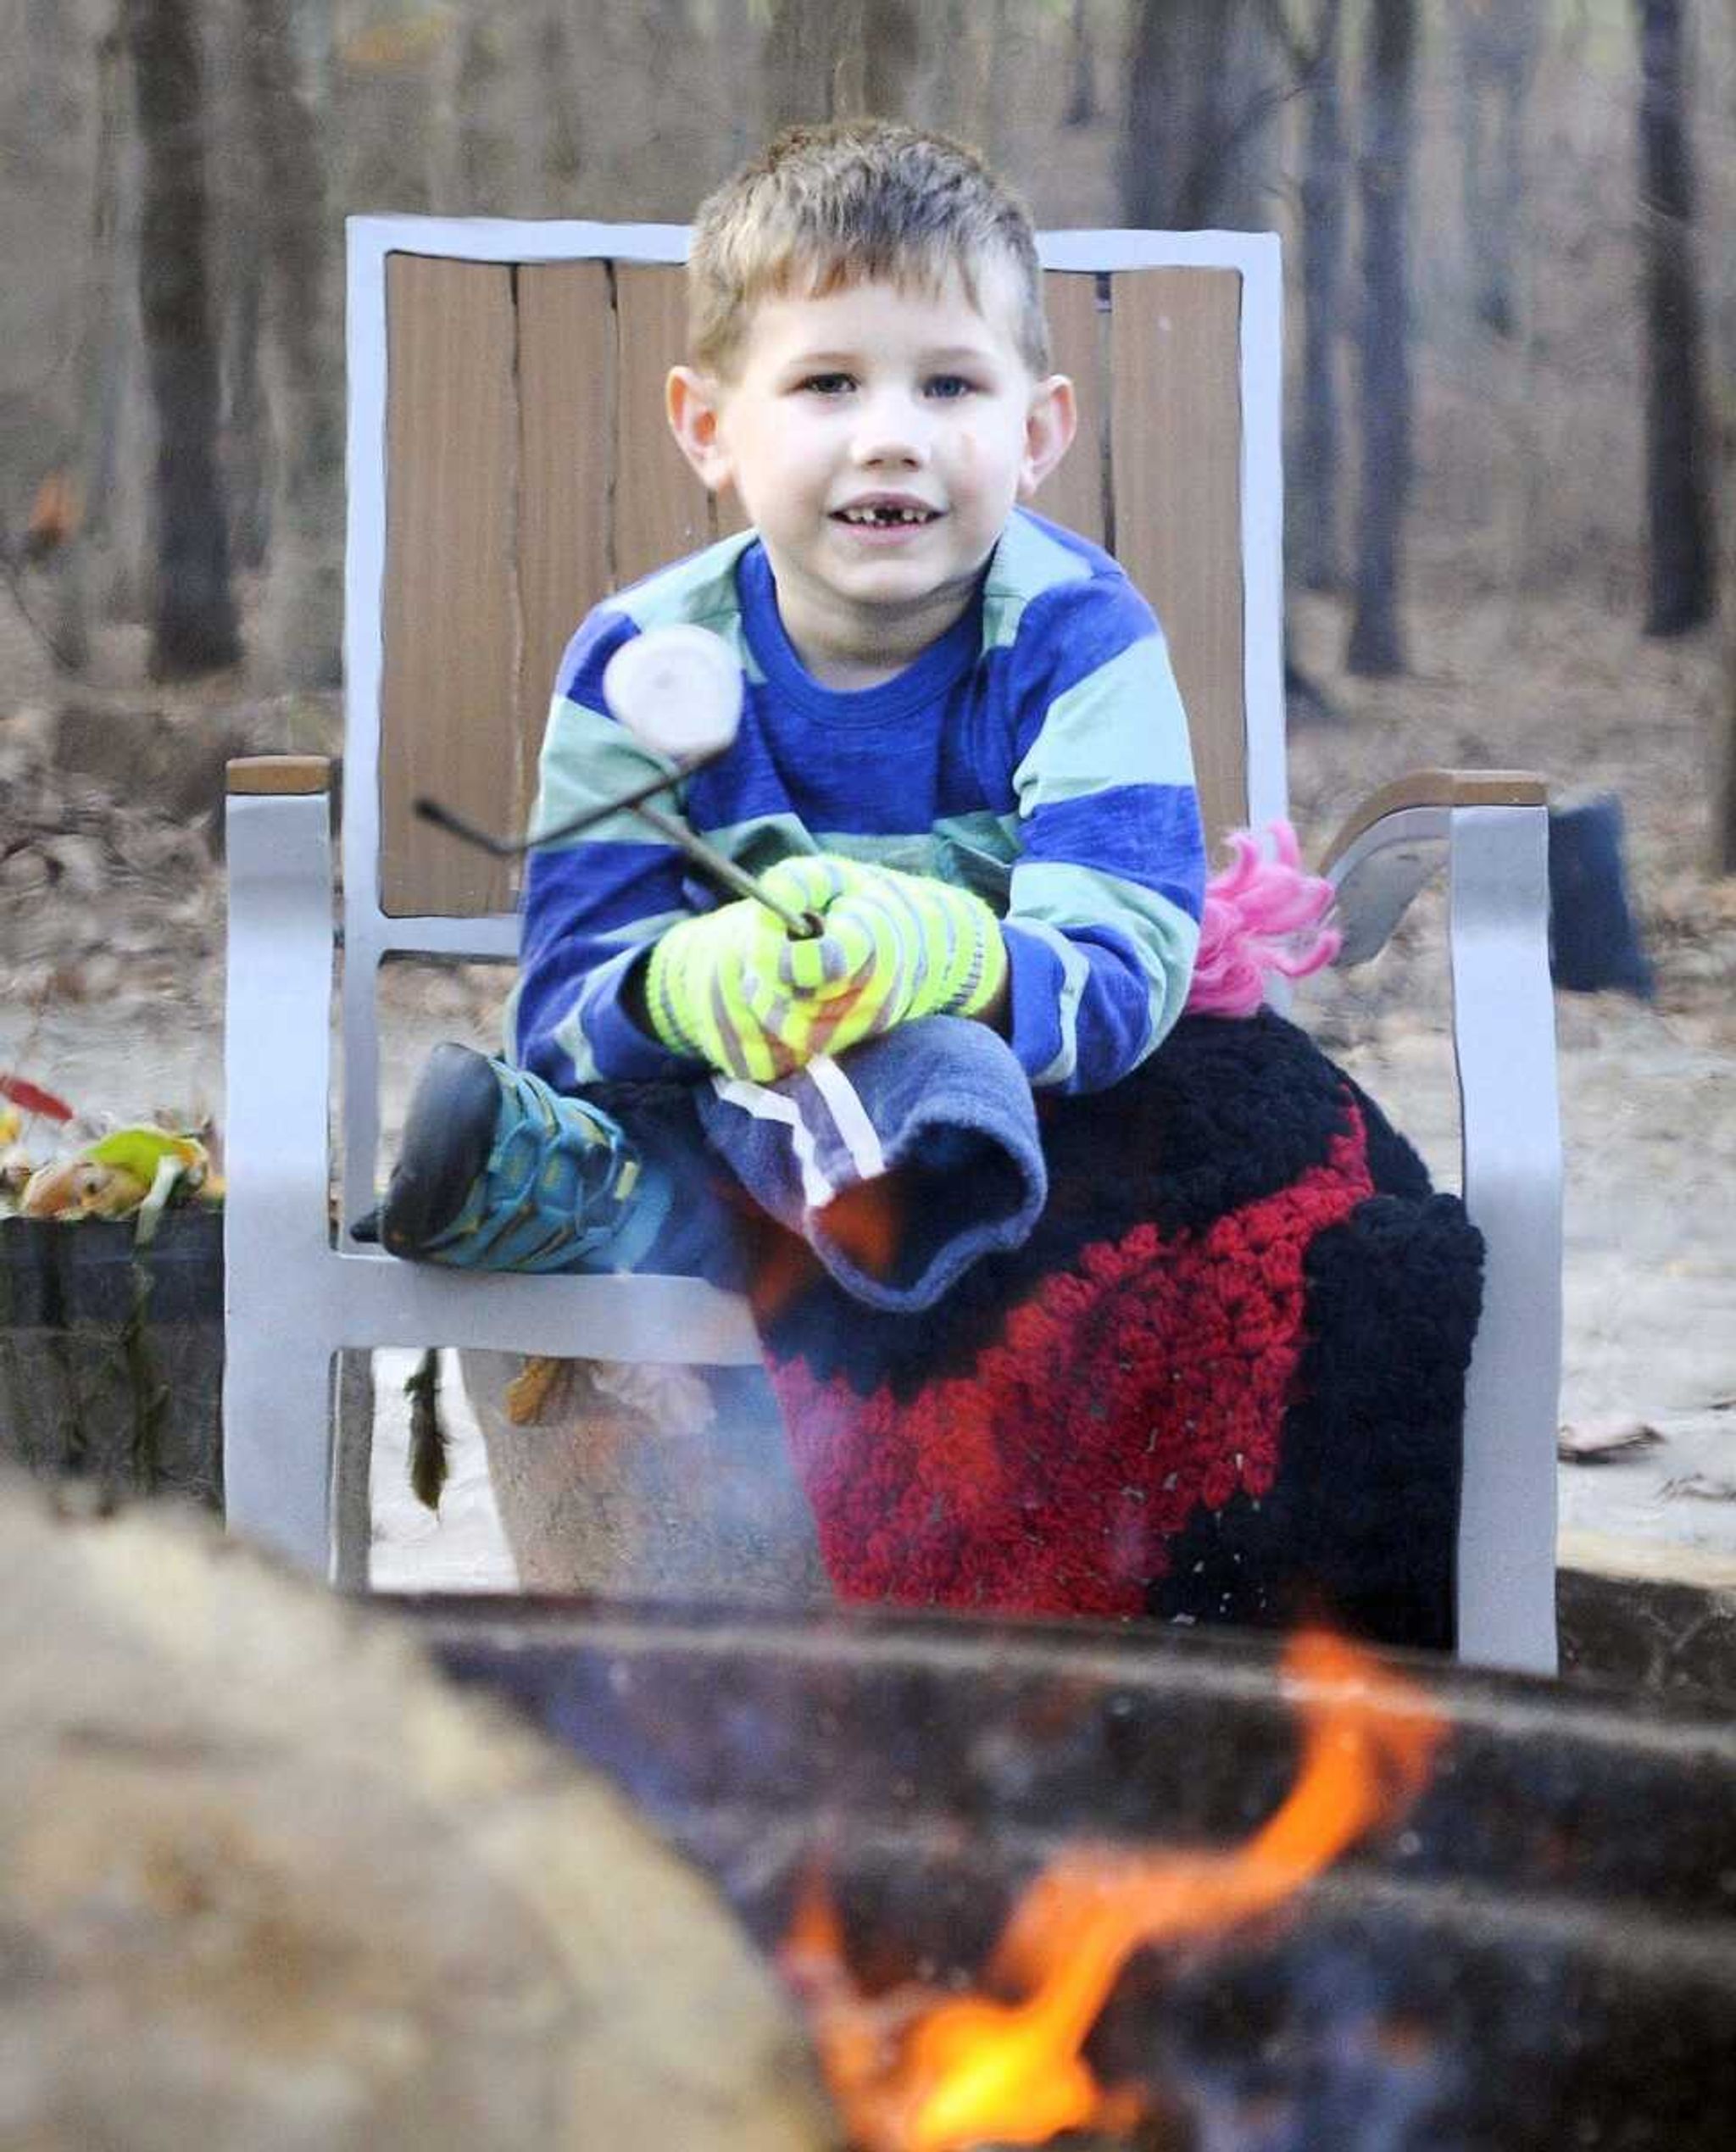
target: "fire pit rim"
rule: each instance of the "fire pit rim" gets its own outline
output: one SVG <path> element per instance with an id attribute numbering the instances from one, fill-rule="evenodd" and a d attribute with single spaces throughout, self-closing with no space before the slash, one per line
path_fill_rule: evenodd
<path id="1" fill-rule="evenodd" d="M 395 1594 L 392 1605 L 431 1651 L 486 1642 L 492 1649 L 513 1651 L 545 1648 L 569 1632 L 591 1652 L 681 1649 L 697 1659 L 730 1659 L 751 1638 L 753 1649 L 809 1665 L 888 1668 L 915 1657 L 939 1672 L 1070 1673 L 1110 1686 L 1210 1690 L 1228 1702 L 1270 1703 L 1277 1689 L 1292 1699 L 1314 1692 L 1316 1685 L 1278 1670 L 1282 1638 L 1257 1632 L 1038 1621 L 843 1607 L 797 1615 L 787 1610 L 701 1602 L 599 1600 L 581 1595 L 522 1597 L 495 1593 Z M 1450 1702 L 1455 1722 L 1515 1740 L 1549 1734 L 1628 1754 L 1644 1744 L 1660 1758 L 1713 1755 L 1736 1773 L 1736 1716 L 1700 1694 L 1661 1693 L 1476 1667 L 1423 1652 L 1381 1649 L 1377 1657 Z"/>

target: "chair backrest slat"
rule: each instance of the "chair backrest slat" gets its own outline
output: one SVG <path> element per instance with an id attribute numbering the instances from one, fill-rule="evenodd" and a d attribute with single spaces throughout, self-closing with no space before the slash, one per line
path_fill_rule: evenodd
<path id="1" fill-rule="evenodd" d="M 583 609 L 575 611 L 574 592 L 604 592 L 611 582 L 609 492 L 615 465 L 609 450 L 618 363 L 609 266 L 599 261 L 526 265 L 517 275 L 520 499 L 516 569 L 524 635 L 516 695 L 516 797 L 504 827 L 522 827 L 534 792 L 536 766 L 556 668 Z"/>
<path id="2" fill-rule="evenodd" d="M 1054 369 L 1073 379 L 1079 410 L 1079 431 L 1071 451 L 1044 487 L 1036 505 L 1054 520 L 1098 543 L 1105 542 L 1106 415 L 1103 377 L 1104 343 L 1096 276 L 1088 273 L 1053 271 L 1045 277 L 1045 306 L 1050 320 Z"/>
<path id="3" fill-rule="evenodd" d="M 663 416 L 663 377 L 684 348 L 684 294 L 677 265 L 597 259 L 478 262 L 393 251 L 386 256 L 387 420 L 381 751 L 381 909 L 389 915 L 470 917 L 510 910 L 516 877 L 412 817 L 415 796 L 428 792 L 492 828 L 520 827 L 527 812 L 554 669 L 570 631 L 598 598 L 740 525 L 733 499 L 709 502 L 671 442 Z M 1081 437 L 1038 502 L 1044 513 L 1114 549 L 1164 619 L 1190 720 L 1208 828 L 1213 837 L 1247 817 L 1240 345 L 1242 277 L 1234 268 L 1193 267 L 1046 273 L 1057 366 L 1076 380 Z"/>
<path id="4" fill-rule="evenodd" d="M 399 255 L 389 276 L 387 544 L 381 726 L 381 891 L 387 911 L 469 915 L 497 911 L 512 902 L 509 876 L 481 854 L 448 842 L 432 844 L 411 803 L 425 792 L 493 827 L 510 823 L 518 801 L 509 723 L 517 703 L 519 639 L 516 568 L 520 466 L 511 275 L 504 267 Z"/>
<path id="5" fill-rule="evenodd" d="M 1155 605 L 1165 626 L 1189 722 L 1206 826 L 1213 838 L 1246 819 L 1246 743 L 1244 702 L 1244 592 L 1240 506 L 1241 421 L 1238 364 L 1241 279 L 1228 270 L 1164 269 L 1121 271 L 1112 281 L 1109 368 L 1114 550 L 1132 579 Z"/>

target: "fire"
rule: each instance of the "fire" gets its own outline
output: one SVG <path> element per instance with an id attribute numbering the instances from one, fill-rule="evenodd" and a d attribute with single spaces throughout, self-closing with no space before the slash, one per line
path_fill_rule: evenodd
<path id="1" fill-rule="evenodd" d="M 1015 1908 L 988 1968 L 985 1992 L 959 1997 L 912 1988 L 871 1999 L 857 1991 L 845 1963 L 838 1917 L 817 1880 L 810 1883 L 783 1949 L 785 1968 L 808 2010 L 826 2074 L 854 2140 L 866 2152 L 963 2152 L 982 2144 L 1038 2144 L 1066 2129 L 1125 2129 L 1138 2107 L 1099 2087 L 1081 2049 L 1129 1958 L 1138 1950 L 1221 1933 L 1275 1912 L 1359 1838 L 1397 1823 L 1426 1785 L 1443 1722 L 1422 1692 L 1344 1640 L 1318 1631 L 1301 1632 L 1288 1645 L 1283 1666 L 1303 1726 L 1304 1751 L 1296 1782 L 1277 1812 L 1243 1847 L 1228 1852 L 1145 1855 L 1115 1849 L 1077 1848 L 1038 1876 Z"/>

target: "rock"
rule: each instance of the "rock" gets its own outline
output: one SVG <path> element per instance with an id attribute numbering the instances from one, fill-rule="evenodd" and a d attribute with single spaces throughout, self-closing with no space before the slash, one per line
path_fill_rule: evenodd
<path id="1" fill-rule="evenodd" d="M 491 1703 L 449 1690 L 387 1614 L 287 1577 L 239 1543 L 161 1512 L 67 1524 L 13 1482 L 0 1489 L 0 2142 L 54 2152 L 108 2143 L 150 2152 L 202 2142 L 267 2152 L 422 2152 L 431 2144 L 602 2152 L 662 2144 L 701 2152 L 789 2152 L 836 2141 L 790 2008 L 709 1885 L 659 1843 L 614 1791 Z"/>

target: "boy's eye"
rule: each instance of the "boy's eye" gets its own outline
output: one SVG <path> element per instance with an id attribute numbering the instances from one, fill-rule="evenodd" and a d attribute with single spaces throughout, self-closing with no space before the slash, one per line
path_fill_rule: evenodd
<path id="1" fill-rule="evenodd" d="M 847 392 L 854 386 L 853 377 L 840 370 L 814 375 L 803 378 L 798 386 L 803 392 L 823 397 L 837 397 Z"/>
<path id="2" fill-rule="evenodd" d="M 949 374 L 932 376 L 926 385 L 926 394 L 938 400 L 954 400 L 972 394 L 974 384 L 961 375 Z"/>

